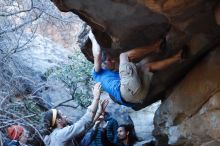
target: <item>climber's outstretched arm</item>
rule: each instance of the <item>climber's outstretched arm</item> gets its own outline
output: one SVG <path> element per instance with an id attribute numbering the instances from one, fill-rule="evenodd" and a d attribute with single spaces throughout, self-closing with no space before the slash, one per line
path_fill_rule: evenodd
<path id="1" fill-rule="evenodd" d="M 171 57 L 160 61 L 150 62 L 152 63 L 147 63 L 146 66 L 148 67 L 149 71 L 158 71 L 162 70 L 166 68 L 172 64 L 180 60 L 181 60 L 181 58 L 182 50 L 178 52 L 178 53 Z"/>
<path id="2" fill-rule="evenodd" d="M 155 42 L 146 46 L 145 46 L 134 48 L 126 52 L 128 56 L 129 60 L 130 61 L 132 62 L 136 60 L 141 60 L 147 55 L 153 52 L 159 52 L 160 50 L 160 48 L 161 40 L 159 40 Z"/>
<path id="3" fill-rule="evenodd" d="M 99 72 L 101 68 L 101 62 L 102 64 L 101 59 L 101 50 L 100 46 L 97 42 L 93 33 L 92 32 L 91 30 L 89 33 L 89 37 L 92 43 L 92 51 L 94 59 L 94 68 L 96 72 Z"/>

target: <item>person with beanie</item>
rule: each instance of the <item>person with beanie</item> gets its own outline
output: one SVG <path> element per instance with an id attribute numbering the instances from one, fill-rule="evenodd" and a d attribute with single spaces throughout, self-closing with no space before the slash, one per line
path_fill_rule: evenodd
<path id="1" fill-rule="evenodd" d="M 8 127 L 7 131 L 7 135 L 8 139 L 4 142 L 3 146 L 28 146 L 26 145 L 28 138 L 28 132 L 23 126 L 19 125 L 13 125 L 9 127 Z"/>

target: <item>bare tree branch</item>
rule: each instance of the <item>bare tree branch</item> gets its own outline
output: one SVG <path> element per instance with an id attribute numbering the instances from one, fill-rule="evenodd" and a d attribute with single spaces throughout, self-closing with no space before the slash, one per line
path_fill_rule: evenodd
<path id="1" fill-rule="evenodd" d="M 76 109 L 78 106 L 79 108 L 79 105 L 75 106 L 62 104 L 53 108 L 56 108 L 62 106 L 66 107 L 70 107 Z"/>

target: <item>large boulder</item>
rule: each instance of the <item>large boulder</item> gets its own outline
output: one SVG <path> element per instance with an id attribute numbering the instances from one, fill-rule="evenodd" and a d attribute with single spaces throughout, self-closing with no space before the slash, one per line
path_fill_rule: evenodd
<path id="1" fill-rule="evenodd" d="M 161 1 L 151 0 L 144 0 L 140 1 L 136 0 L 125 1 L 121 0 L 96 0 L 92 1 L 86 0 L 82 1 L 72 0 L 53 0 L 54 4 L 62 11 L 71 11 L 80 16 L 80 18 L 88 23 L 92 27 L 97 38 L 102 47 L 107 48 L 111 48 L 116 53 L 134 48 L 135 47 L 146 45 L 152 41 L 156 40 L 167 33 L 167 30 L 171 27 L 175 30 L 172 38 L 172 42 L 177 45 L 177 43 L 182 42 L 181 44 L 187 42 L 197 34 L 203 33 L 207 34 L 220 32 L 212 32 L 216 29 L 218 22 L 219 5 L 217 8 L 218 0 L 209 1 L 201 0 L 194 0 L 193 2 L 189 0 L 182 1 L 168 0 Z"/>
<path id="2" fill-rule="evenodd" d="M 168 136 L 168 143 L 172 145 L 181 144 L 185 144 L 190 143 L 196 146 L 203 144 L 214 141 L 216 141 L 212 143 L 218 143 L 220 140 L 220 113 L 219 109 L 220 105 L 220 80 L 219 76 L 220 64 L 220 46 L 216 50 L 211 53 L 205 58 L 176 86 L 173 91 L 169 96 L 162 104 L 157 111 L 155 117 L 155 126 L 154 135 L 157 137 L 161 137 Z"/>
<path id="3" fill-rule="evenodd" d="M 137 110 L 151 104 L 156 101 L 164 98 L 169 90 L 190 70 L 196 62 L 210 50 L 213 48 L 212 44 L 218 43 L 220 34 L 220 28 L 218 24 L 218 14 L 219 6 L 215 6 L 218 4 L 218 0 L 209 1 L 201 0 L 190 1 L 188 0 L 184 1 L 164 0 L 166 1 L 146 0 L 139 1 L 135 0 L 126 1 L 116 0 L 96 0 L 92 1 L 86 0 L 82 1 L 74 0 L 53 0 L 54 4 L 63 12 L 71 11 L 79 16 L 83 20 L 89 24 L 92 28 L 97 40 L 103 49 L 107 49 L 117 56 L 121 52 L 129 50 L 136 47 L 147 45 L 166 36 L 170 50 L 167 52 L 175 52 L 184 47 L 188 48 L 190 56 L 188 62 L 184 63 L 180 63 L 164 72 L 155 73 L 152 83 L 149 95 L 146 98 L 144 104 L 138 106 Z M 93 59 L 91 52 L 91 42 L 86 40 L 84 48 L 83 46 L 81 51 L 86 55 L 87 59 L 92 61 Z M 161 53 L 161 57 L 165 57 L 165 54 Z"/>

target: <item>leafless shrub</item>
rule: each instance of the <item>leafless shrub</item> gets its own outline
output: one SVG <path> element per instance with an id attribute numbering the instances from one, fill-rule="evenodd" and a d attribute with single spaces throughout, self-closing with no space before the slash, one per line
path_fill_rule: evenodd
<path id="1" fill-rule="evenodd" d="M 30 76 L 25 73 L 22 65 L 16 65 L 19 63 L 13 58 L 13 54 L 20 52 L 27 49 L 31 47 L 31 43 L 33 39 L 35 39 L 36 34 L 44 31 L 42 27 L 43 26 L 53 25 L 59 29 L 67 28 L 67 29 L 72 27 L 72 23 L 80 20 L 75 18 L 77 16 L 69 15 L 61 15 L 61 14 L 50 1 L 40 0 L 0 0 L 0 80 L 0 129 L 4 134 L 7 127 L 14 124 L 19 124 L 27 126 L 32 133 L 32 138 L 39 137 L 40 142 L 42 140 L 43 126 L 41 119 L 43 111 L 47 110 L 49 104 L 40 97 L 36 96 L 36 93 L 46 87 L 46 83 L 38 82 L 34 81 Z M 41 106 L 45 104 L 45 106 Z M 39 142 L 37 145 L 39 146 Z"/>

